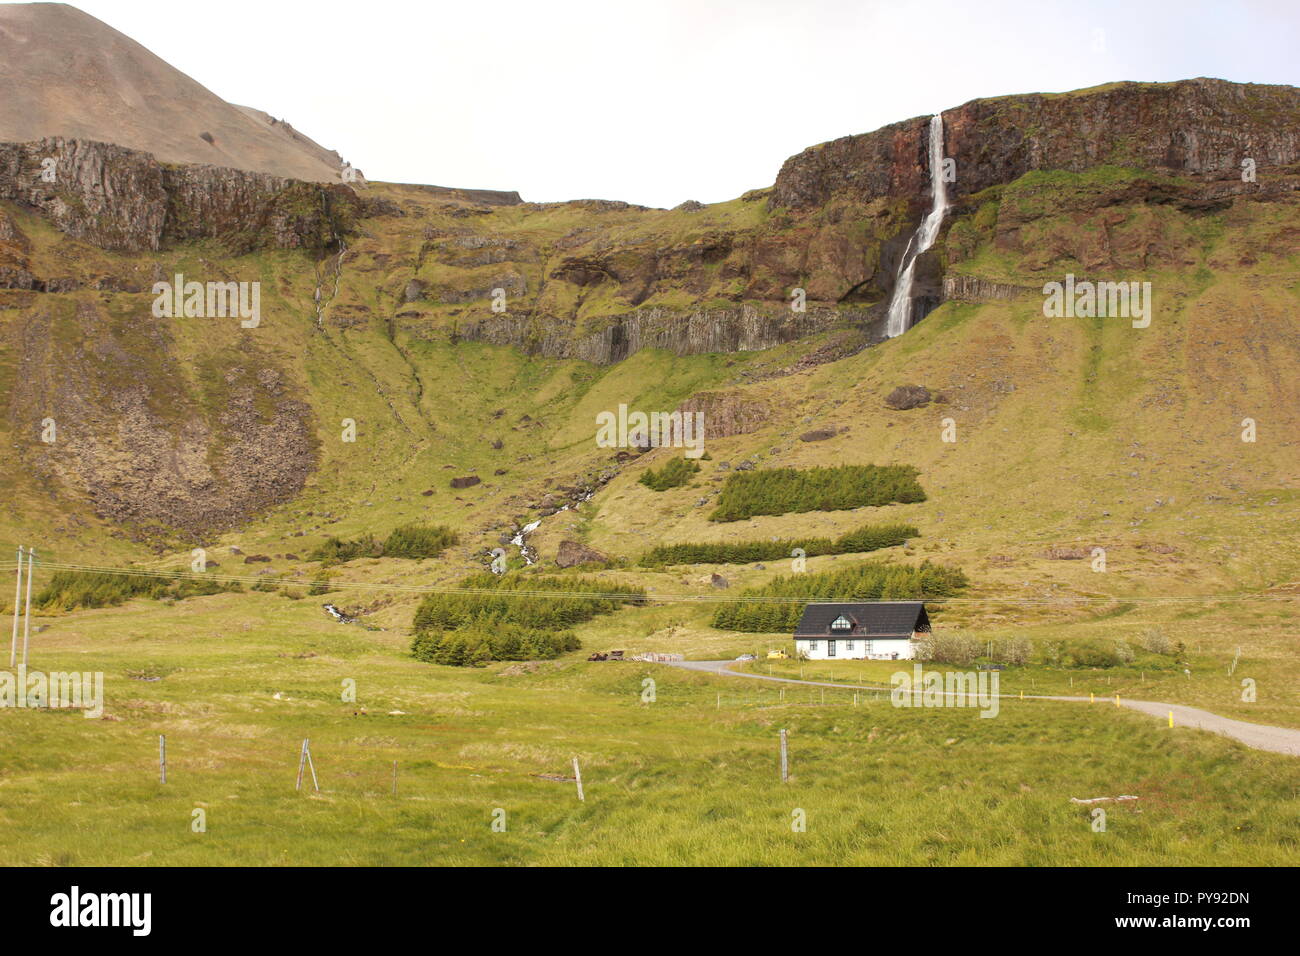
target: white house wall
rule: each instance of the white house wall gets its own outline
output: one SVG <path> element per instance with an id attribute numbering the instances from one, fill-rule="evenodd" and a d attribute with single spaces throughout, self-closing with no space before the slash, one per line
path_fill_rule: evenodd
<path id="1" fill-rule="evenodd" d="M 802 638 L 796 640 L 796 650 L 810 660 L 873 659 L 893 659 L 893 655 L 897 653 L 897 659 L 912 659 L 914 655 L 914 643 L 909 639 L 874 639 L 870 641 L 859 637 L 852 638 L 853 651 L 847 649 L 848 638 L 836 638 L 836 653 L 834 657 L 828 657 L 828 640 L 821 638 L 814 641 Z M 870 654 L 867 649 L 869 642 L 871 647 Z"/>

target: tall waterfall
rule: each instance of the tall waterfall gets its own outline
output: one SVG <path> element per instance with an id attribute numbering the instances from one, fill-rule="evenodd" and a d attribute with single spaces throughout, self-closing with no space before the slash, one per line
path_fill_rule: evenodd
<path id="1" fill-rule="evenodd" d="M 932 207 L 910 241 L 901 261 L 888 312 L 886 335 L 891 338 L 903 334 L 911 325 L 913 301 L 912 292 L 916 259 L 931 247 L 937 236 L 948 205 L 943 173 L 943 124 L 941 115 L 937 114 L 931 117 L 929 128 L 929 158 L 932 200 Z"/>

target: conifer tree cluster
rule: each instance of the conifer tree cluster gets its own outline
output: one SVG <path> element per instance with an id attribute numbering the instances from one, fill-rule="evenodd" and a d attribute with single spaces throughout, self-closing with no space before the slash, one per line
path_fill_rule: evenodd
<path id="1" fill-rule="evenodd" d="M 834 554 L 861 553 L 903 544 L 920 534 L 914 526 L 901 524 L 867 525 L 835 538 L 810 538 L 720 543 L 688 543 L 655 547 L 642 556 L 639 562 L 642 567 L 693 564 L 733 564 L 778 560 L 795 556 L 796 549 L 800 549 L 806 557 Z"/>
<path id="2" fill-rule="evenodd" d="M 713 626 L 720 629 L 762 633 L 792 632 L 801 617 L 805 603 L 828 601 L 927 600 L 956 595 L 969 585 L 962 570 L 925 561 L 916 567 L 885 562 L 870 562 L 847 568 L 814 574 L 798 574 L 776 577 L 763 586 L 742 591 L 739 602 L 721 604 L 713 617 Z M 746 601 L 762 597 L 799 599 L 791 602 Z"/>
<path id="3" fill-rule="evenodd" d="M 428 594 L 415 613 L 412 652 L 417 658 L 439 664 L 476 665 L 495 660 L 549 659 L 582 646 L 569 628 L 597 616 L 614 612 L 624 605 L 643 602 L 645 593 L 643 588 L 620 587 L 617 594 L 610 594 L 608 584 L 596 578 L 482 574 L 463 579 L 457 592 Z"/>
<path id="4" fill-rule="evenodd" d="M 318 561 L 328 564 L 342 563 L 361 557 L 395 557 L 411 559 L 433 558 L 439 556 L 446 548 L 460 543 L 458 535 L 448 527 L 440 525 L 409 524 L 394 529 L 382 543 L 370 533 L 351 540 L 344 540 L 331 536 L 309 554 L 309 560 Z"/>
<path id="5" fill-rule="evenodd" d="M 700 470 L 699 464 L 684 458 L 677 458 L 670 461 L 658 470 L 649 469 L 642 474 L 638 480 L 643 485 L 654 491 L 659 492 L 684 485 Z"/>
<path id="6" fill-rule="evenodd" d="M 753 516 L 854 509 L 860 507 L 925 501 L 926 495 L 917 480 L 918 469 L 905 465 L 842 465 L 807 469 L 783 468 L 738 471 L 729 476 L 709 520 L 721 522 L 742 520 Z"/>
<path id="7" fill-rule="evenodd" d="M 139 574 L 122 574 L 69 570 L 57 570 L 33 599 L 33 604 L 43 610 L 67 610 L 116 606 L 136 597 L 177 600 L 227 591 L 242 591 L 242 585 L 170 575 L 165 577 Z"/>

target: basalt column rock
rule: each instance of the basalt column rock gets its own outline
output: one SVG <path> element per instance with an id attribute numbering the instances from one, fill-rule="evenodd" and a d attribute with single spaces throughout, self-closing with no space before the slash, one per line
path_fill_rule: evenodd
<path id="1" fill-rule="evenodd" d="M 1208 181 L 1238 177 L 1243 159 L 1252 159 L 1260 169 L 1285 167 L 1300 161 L 1300 91 L 1293 87 L 1238 83 L 1202 78 L 1169 83 L 1120 83 L 1062 94 L 1028 94 L 976 100 L 943 112 L 945 156 L 955 161 L 955 180 L 947 185 L 954 199 L 1014 180 L 1032 170 L 1080 171 L 1105 164 L 1166 170 Z M 864 204 L 887 197 L 919 202 L 927 192 L 926 119 L 918 118 L 809 148 L 784 162 L 768 204 L 798 211 L 815 209 L 840 197 Z"/>
<path id="2" fill-rule="evenodd" d="M 159 250 L 165 243 L 210 238 L 221 239 L 237 254 L 263 248 L 323 250 L 354 229 L 363 205 L 349 186 L 299 182 L 265 174 L 214 166 L 164 166 L 149 154 L 105 143 L 54 138 L 32 143 L 0 143 L 0 197 L 38 209 L 61 232 L 107 249 L 135 252 Z"/>

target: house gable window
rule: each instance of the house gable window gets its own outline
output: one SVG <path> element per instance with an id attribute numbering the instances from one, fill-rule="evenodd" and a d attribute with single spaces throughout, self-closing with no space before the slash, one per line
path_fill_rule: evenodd
<path id="1" fill-rule="evenodd" d="M 852 622 L 842 614 L 830 623 L 830 629 L 832 633 L 845 633 L 851 631 L 853 626 Z"/>

